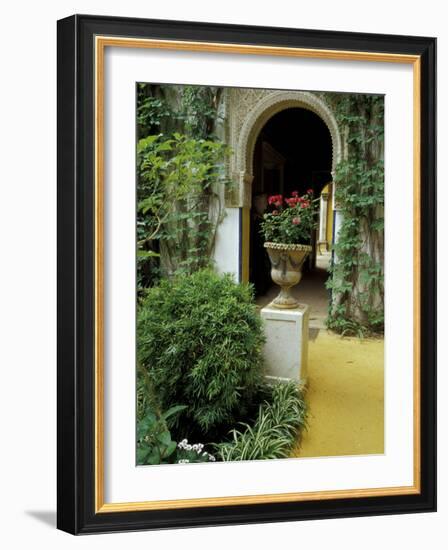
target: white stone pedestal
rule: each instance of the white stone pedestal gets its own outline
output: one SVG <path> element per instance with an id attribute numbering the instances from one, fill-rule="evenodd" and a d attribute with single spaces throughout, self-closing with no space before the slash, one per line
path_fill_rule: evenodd
<path id="1" fill-rule="evenodd" d="M 263 321 L 266 339 L 266 343 L 264 347 L 265 371 L 266 376 L 284 379 L 292 379 L 306 384 L 307 373 L 308 351 L 309 306 L 301 303 L 296 309 L 280 309 L 268 306 L 261 310 L 261 316 Z"/>

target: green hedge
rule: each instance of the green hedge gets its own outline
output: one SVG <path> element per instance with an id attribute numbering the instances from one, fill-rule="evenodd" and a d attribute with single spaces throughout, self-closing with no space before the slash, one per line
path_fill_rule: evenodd
<path id="1" fill-rule="evenodd" d="M 162 281 L 158 287 L 150 289 L 146 298 L 138 307 L 138 343 L 137 354 L 139 364 L 147 373 L 160 409 L 165 410 L 177 404 L 186 404 L 188 408 L 179 415 L 173 428 L 178 438 L 214 437 L 220 428 L 231 426 L 236 421 L 244 417 L 253 405 L 253 401 L 262 378 L 262 345 L 264 340 L 260 317 L 253 302 L 252 288 L 247 285 L 236 284 L 230 275 L 221 276 L 210 270 L 203 270 L 190 275 Z"/>

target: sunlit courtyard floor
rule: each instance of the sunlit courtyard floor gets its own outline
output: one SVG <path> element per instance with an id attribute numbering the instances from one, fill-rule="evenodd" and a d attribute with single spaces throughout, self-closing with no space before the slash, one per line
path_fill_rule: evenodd
<path id="1" fill-rule="evenodd" d="M 301 445 L 292 454 L 296 457 L 313 457 L 347 455 L 380 454 L 384 452 L 384 340 L 378 339 L 342 338 L 321 328 L 315 338 L 309 341 L 308 387 L 307 400 L 309 407 L 309 429 L 303 432 Z"/>
<path id="2" fill-rule="evenodd" d="M 309 406 L 309 429 L 303 432 L 301 444 L 294 450 L 293 457 L 313 457 L 347 455 L 380 454 L 384 452 L 384 340 L 369 338 L 364 339 L 343 337 L 326 330 L 326 319 L 328 311 L 328 292 L 325 287 L 329 254 L 318 256 L 316 268 L 305 273 L 301 282 L 292 291 L 298 300 L 310 306 L 309 335 L 308 389 L 306 398 Z M 266 295 L 257 298 L 257 305 L 261 308 L 273 300 L 279 289 L 273 285 Z"/>

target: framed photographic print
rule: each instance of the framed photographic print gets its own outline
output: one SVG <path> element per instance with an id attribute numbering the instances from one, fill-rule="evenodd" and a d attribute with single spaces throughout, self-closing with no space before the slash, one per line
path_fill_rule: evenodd
<path id="1" fill-rule="evenodd" d="M 58 22 L 58 527 L 72 534 L 433 511 L 436 507 L 435 398 L 435 263 L 435 39 L 427 38 L 74 15 Z"/>

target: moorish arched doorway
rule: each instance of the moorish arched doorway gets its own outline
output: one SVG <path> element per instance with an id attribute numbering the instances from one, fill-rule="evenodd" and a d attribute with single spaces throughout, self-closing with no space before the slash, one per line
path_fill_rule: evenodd
<path id="1" fill-rule="evenodd" d="M 329 133 L 331 144 L 331 154 L 330 171 L 333 175 L 335 168 L 341 157 L 341 140 L 338 125 L 333 114 L 323 99 L 316 94 L 311 92 L 293 91 L 240 90 L 235 92 L 241 95 L 233 100 L 239 104 L 235 109 L 235 115 L 230 125 L 230 144 L 234 152 L 231 163 L 230 170 L 234 180 L 238 185 L 238 205 L 241 209 L 241 237 L 240 241 L 241 273 L 241 280 L 248 281 L 250 272 L 250 216 L 252 204 L 252 186 L 254 179 L 253 159 L 258 138 L 262 130 L 270 120 L 278 114 L 289 109 L 298 109 L 310 111 L 324 123 Z M 335 216 L 335 226 L 337 221 Z"/>
<path id="2" fill-rule="evenodd" d="M 260 231 L 263 214 L 269 210 L 268 197 L 272 195 L 282 195 L 290 198 L 293 193 L 304 194 L 311 190 L 315 198 L 319 199 L 323 189 L 327 188 L 332 179 L 332 142 L 328 128 L 321 118 L 311 110 L 300 107 L 289 107 L 276 113 L 267 121 L 258 134 L 253 151 L 251 192 L 252 196 L 249 220 L 250 227 L 249 262 L 249 280 L 254 286 L 257 297 L 266 294 L 272 284 L 269 261 L 263 245 L 264 240 Z M 312 237 L 313 252 L 306 265 L 311 269 L 315 267 L 317 247 L 317 231 Z"/>

